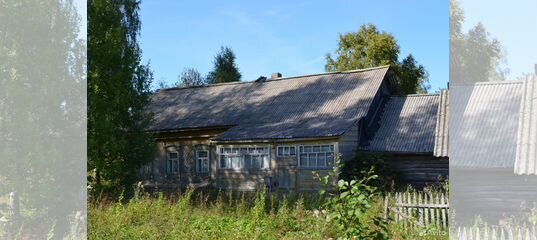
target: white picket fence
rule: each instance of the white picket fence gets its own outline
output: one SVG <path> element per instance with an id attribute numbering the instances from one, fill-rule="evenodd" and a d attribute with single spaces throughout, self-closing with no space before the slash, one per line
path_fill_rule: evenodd
<path id="1" fill-rule="evenodd" d="M 406 227 L 428 227 L 433 225 L 439 229 L 447 229 L 449 220 L 448 216 L 449 208 L 449 198 L 446 193 L 438 192 L 396 192 L 392 197 L 387 195 L 386 202 L 386 212 L 391 213 L 394 220 L 399 223 L 400 222 Z M 394 198 L 395 202 L 391 204 L 387 201 Z"/>
<path id="2" fill-rule="evenodd" d="M 451 233 L 451 239 L 466 240 L 537 240 L 537 230 L 535 226 L 529 227 L 523 226 L 525 227 L 462 227 L 458 227 L 456 233 Z"/>
<path id="3" fill-rule="evenodd" d="M 0 216 L 0 237 L 3 237 L 7 239 L 13 239 L 14 234 L 13 230 L 13 226 L 17 221 L 20 217 L 20 201 L 17 192 L 12 192 L 8 194 L 8 198 L 7 209 L 3 209 L 4 216 Z M 6 235 L 2 235 L 3 232 Z"/>

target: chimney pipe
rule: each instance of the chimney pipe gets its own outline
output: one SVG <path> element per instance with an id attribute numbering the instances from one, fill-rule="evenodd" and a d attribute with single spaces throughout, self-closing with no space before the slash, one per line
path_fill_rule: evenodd
<path id="1" fill-rule="evenodd" d="M 534 74 L 537 75 L 537 64 L 535 64 L 534 67 Z"/>
<path id="2" fill-rule="evenodd" d="M 271 78 L 271 79 L 275 79 L 283 77 L 282 76 L 282 74 L 278 72 L 274 72 L 276 73 L 272 73 Z"/>

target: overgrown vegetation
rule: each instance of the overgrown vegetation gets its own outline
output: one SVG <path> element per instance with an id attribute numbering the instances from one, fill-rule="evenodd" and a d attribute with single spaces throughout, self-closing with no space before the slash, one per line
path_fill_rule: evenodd
<path id="1" fill-rule="evenodd" d="M 182 194 L 165 197 L 162 193 L 157 197 L 147 195 L 137 196 L 127 201 L 110 202 L 104 201 L 94 201 L 89 207 L 89 221 L 88 238 L 94 239 L 266 239 L 449 239 L 446 231 L 432 227 L 424 228 L 407 226 L 401 223 L 395 223 L 391 217 L 385 215 L 385 191 L 371 184 L 381 183 L 374 171 L 375 167 L 365 168 L 366 164 L 357 164 L 353 169 L 361 172 L 352 179 L 339 179 L 336 183 L 342 166 L 338 160 L 333 171 L 324 176 L 316 175 L 323 185 L 319 193 L 314 193 L 297 195 L 290 193 L 283 194 L 276 192 L 268 193 L 264 191 L 253 193 L 213 192 L 188 190 Z M 378 162 L 381 156 L 371 157 Z"/>
<path id="2" fill-rule="evenodd" d="M 359 153 L 350 161 L 348 161 L 343 165 L 340 177 L 348 181 L 355 179 L 362 179 L 368 176 L 371 167 L 375 173 L 377 177 L 369 180 L 368 184 L 376 187 L 380 190 L 386 191 L 393 190 L 393 186 L 395 178 L 395 175 L 392 168 L 387 164 L 385 159 L 389 158 L 389 155 L 381 153 Z"/>
<path id="3" fill-rule="evenodd" d="M 255 193 L 236 193 L 222 192 L 210 194 L 206 193 L 196 193 L 191 190 L 181 194 L 167 197 L 161 194 L 157 198 L 146 195 L 133 198 L 125 202 L 94 202 L 89 205 L 88 220 L 88 239 L 95 239 L 330 239 L 448 239 L 447 232 L 434 228 L 409 228 L 400 223 L 396 223 L 390 219 L 384 221 L 384 199 L 380 193 L 374 196 L 368 192 L 360 193 L 366 186 L 362 183 L 355 182 L 341 187 L 355 189 L 344 196 L 331 199 L 327 196 L 321 198 L 316 193 L 300 195 L 259 192 Z M 359 201 L 357 208 L 353 207 L 354 200 Z M 354 212 L 348 212 L 351 208 Z"/>
<path id="4" fill-rule="evenodd" d="M 95 203 L 90 205 L 88 214 L 89 220 L 88 238 L 93 239 L 324 239 L 336 236 L 336 232 L 332 225 L 322 216 L 313 211 L 316 199 L 305 196 L 296 196 L 279 197 L 275 194 L 268 194 L 263 191 L 251 194 L 220 193 L 213 195 L 200 193 L 195 194 L 190 190 L 179 196 L 166 198 L 161 194 L 156 200 L 148 196 L 136 197 L 124 204 L 120 203 Z"/>

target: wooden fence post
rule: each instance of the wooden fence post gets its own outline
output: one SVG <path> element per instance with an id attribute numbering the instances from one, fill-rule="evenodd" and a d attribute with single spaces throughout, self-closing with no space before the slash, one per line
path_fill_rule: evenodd
<path id="1" fill-rule="evenodd" d="M 390 196 L 389 192 L 385 197 L 385 199 L 384 206 L 385 204 L 384 211 L 384 220 L 386 221 L 388 220 L 389 212 L 389 208 L 388 201 L 390 200 L 388 200 Z"/>

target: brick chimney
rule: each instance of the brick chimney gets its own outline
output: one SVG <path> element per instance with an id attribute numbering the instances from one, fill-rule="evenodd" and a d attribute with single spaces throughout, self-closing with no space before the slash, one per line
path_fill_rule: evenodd
<path id="1" fill-rule="evenodd" d="M 271 79 L 275 79 L 283 77 L 282 76 L 282 74 L 278 72 L 274 72 L 276 73 L 272 73 L 271 78 Z"/>

